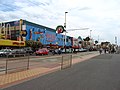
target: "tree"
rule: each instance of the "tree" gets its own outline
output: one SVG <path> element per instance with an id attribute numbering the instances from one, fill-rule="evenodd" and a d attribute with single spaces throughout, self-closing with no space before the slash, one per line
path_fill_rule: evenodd
<path id="1" fill-rule="evenodd" d="M 82 41 L 79 41 L 79 44 L 82 44 Z"/>
<path id="2" fill-rule="evenodd" d="M 109 42 L 105 41 L 107 42 L 101 42 L 101 46 L 106 45 L 106 46 L 111 43 Z"/>
<path id="3" fill-rule="evenodd" d="M 26 44 L 27 47 L 38 48 L 42 46 L 42 43 L 37 41 L 32 40 L 28 40 L 27 39 Z"/>
<path id="4" fill-rule="evenodd" d="M 81 35 L 80 37 L 79 35 L 78 39 L 82 41 Z"/>
<path id="5" fill-rule="evenodd" d="M 96 40 L 95 43 L 96 44 L 99 42 Z"/>
<path id="6" fill-rule="evenodd" d="M 90 37 L 85 37 L 87 38 L 83 39 L 85 41 L 89 41 L 90 39 Z"/>

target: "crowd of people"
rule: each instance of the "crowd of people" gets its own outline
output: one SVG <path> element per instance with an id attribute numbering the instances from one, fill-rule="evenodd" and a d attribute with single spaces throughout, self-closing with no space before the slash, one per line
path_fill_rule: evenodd
<path id="1" fill-rule="evenodd" d="M 112 54 L 116 53 L 114 54 L 119 54 L 120 52 L 120 47 L 116 46 L 118 47 L 113 46 L 113 47 L 102 48 L 101 46 L 99 49 L 99 53 L 102 54 L 102 53 L 106 54 L 107 53 Z"/>

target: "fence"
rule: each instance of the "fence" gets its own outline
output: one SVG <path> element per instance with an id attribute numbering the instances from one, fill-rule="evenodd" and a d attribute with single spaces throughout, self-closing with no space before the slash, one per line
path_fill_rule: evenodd
<path id="1" fill-rule="evenodd" d="M 5 72 L 6 74 L 10 72 L 13 72 L 22 70 L 29 69 L 29 57 L 20 57 L 18 58 L 5 58 L 0 60 L 0 72 Z"/>
<path id="2" fill-rule="evenodd" d="M 61 69 L 65 69 L 71 67 L 72 65 L 72 55 L 64 55 L 66 56 L 62 56 Z"/>
<path id="3" fill-rule="evenodd" d="M 11 57 L 1 58 L 0 61 L 0 74 L 9 73 L 18 71 L 25 70 L 38 67 L 50 68 L 59 67 L 62 69 L 68 68 L 71 67 L 72 63 L 72 55 L 66 55 L 64 56 L 60 56 L 48 57 L 36 56 L 32 56 L 16 57 Z"/>

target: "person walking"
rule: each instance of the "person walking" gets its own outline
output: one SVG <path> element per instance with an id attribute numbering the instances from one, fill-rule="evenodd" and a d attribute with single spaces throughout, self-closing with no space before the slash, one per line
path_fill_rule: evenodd
<path id="1" fill-rule="evenodd" d="M 100 48 L 99 51 L 100 55 L 102 52 L 102 48 Z"/>
<path id="2" fill-rule="evenodd" d="M 58 52 L 59 56 L 61 53 L 61 49 L 59 47 Z"/>
<path id="3" fill-rule="evenodd" d="M 107 49 L 105 47 L 104 52 L 106 54 Z"/>

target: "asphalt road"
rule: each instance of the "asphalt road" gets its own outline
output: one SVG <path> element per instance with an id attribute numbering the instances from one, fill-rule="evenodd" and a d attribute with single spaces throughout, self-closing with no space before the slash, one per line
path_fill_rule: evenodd
<path id="1" fill-rule="evenodd" d="M 89 60 L 79 63 L 76 64 L 70 68 L 62 70 L 60 70 L 56 72 L 49 74 L 33 79 L 29 81 L 24 82 L 20 84 L 16 85 L 6 88 L 2 89 L 5 90 L 120 90 L 120 54 L 103 54 Z"/>

